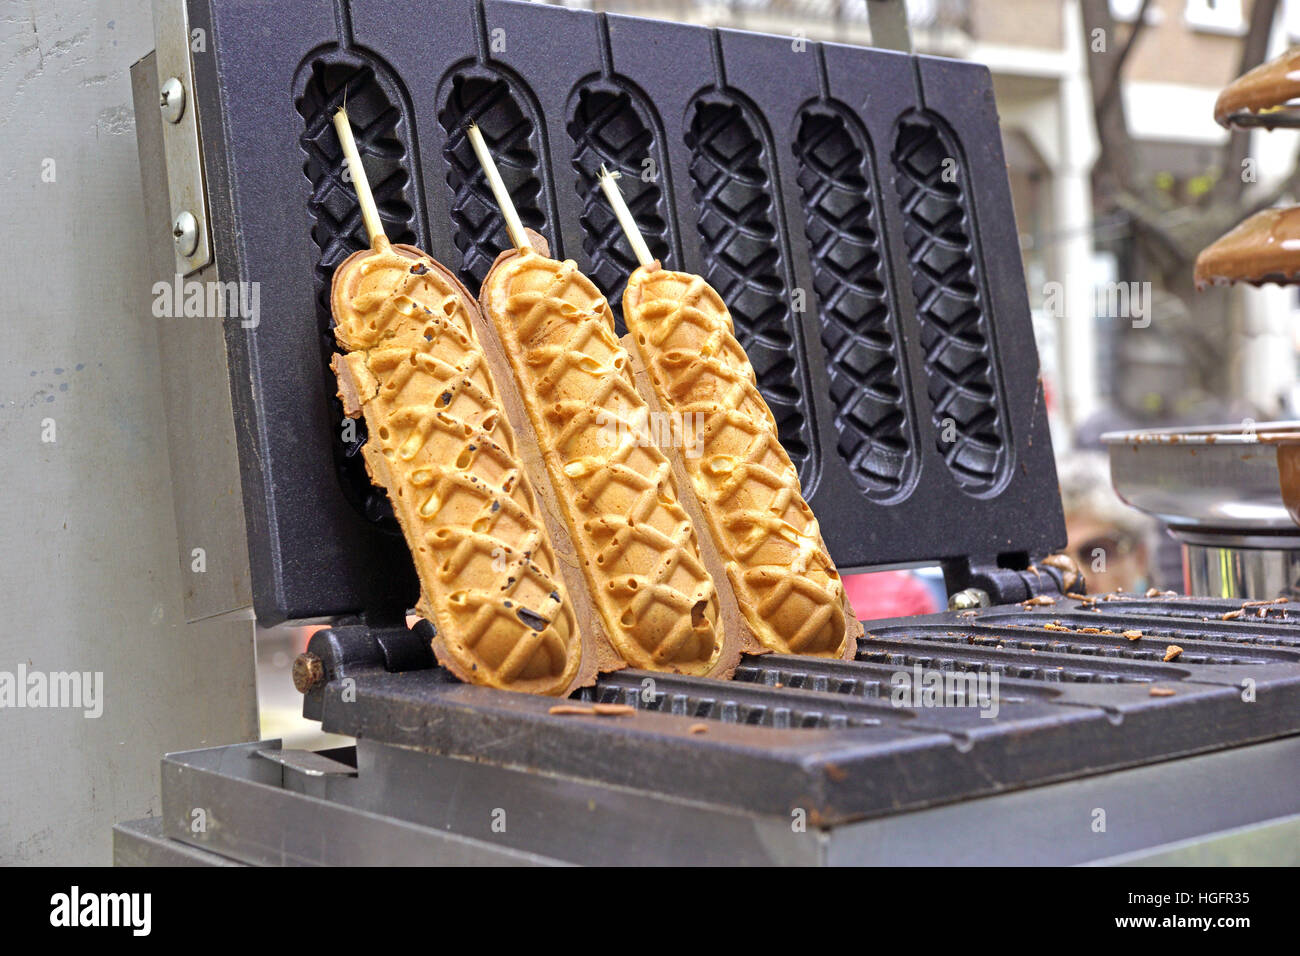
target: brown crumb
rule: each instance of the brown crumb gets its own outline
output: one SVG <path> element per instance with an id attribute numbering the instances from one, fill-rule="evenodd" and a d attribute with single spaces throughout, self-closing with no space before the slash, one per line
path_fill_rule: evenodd
<path id="1" fill-rule="evenodd" d="M 847 776 L 847 772 L 834 763 L 828 762 L 825 766 L 826 775 L 833 781 L 838 782 L 843 781 Z"/>
<path id="2" fill-rule="evenodd" d="M 1055 598 L 1048 595 L 1039 595 L 1021 602 L 1021 606 L 1026 607 L 1055 605 L 1057 603 Z"/>
<path id="3" fill-rule="evenodd" d="M 1244 613 L 1244 609 L 1238 609 L 1226 613 L 1220 616 L 1220 620 L 1234 620 L 1243 617 Z"/>
<path id="4" fill-rule="evenodd" d="M 1153 587 L 1147 590 L 1144 596 L 1148 598 L 1161 597 L 1174 597 L 1178 596 L 1176 591 L 1171 590 L 1163 590 Z"/>
<path id="5" fill-rule="evenodd" d="M 548 714 L 565 716 L 566 715 L 584 715 L 588 716 L 595 715 L 596 712 L 594 708 L 576 705 L 555 705 L 548 709 Z"/>
<path id="6" fill-rule="evenodd" d="M 594 714 L 608 716 L 624 716 L 636 714 L 637 710 L 634 706 L 623 704 L 597 703 L 593 705 Z"/>
<path id="7" fill-rule="evenodd" d="M 1135 641 L 1140 639 L 1144 636 L 1141 630 L 1127 630 L 1122 632 L 1122 636 L 1131 641 Z"/>
<path id="8" fill-rule="evenodd" d="M 775 688 L 783 688 L 785 685 L 781 682 L 775 682 L 772 686 Z"/>
<path id="9" fill-rule="evenodd" d="M 1183 648 L 1177 645 L 1168 645 L 1162 661 L 1169 662 L 1175 660 L 1183 653 Z"/>
<path id="10" fill-rule="evenodd" d="M 695 723 L 688 728 L 688 732 L 693 735 L 703 734 L 708 732 L 708 726 L 704 723 Z"/>
<path id="11" fill-rule="evenodd" d="M 1066 591 L 1065 596 L 1067 598 L 1088 603 L 1095 603 L 1095 598 L 1091 596 L 1071 591 Z"/>
<path id="12" fill-rule="evenodd" d="M 1152 687 L 1149 692 L 1149 696 L 1154 697 L 1169 697 L 1175 695 L 1175 690 L 1168 688 Z"/>
<path id="13" fill-rule="evenodd" d="M 1102 633 L 1100 628 L 1091 626 L 1079 627 L 1079 633 L 1088 634 L 1098 634 Z"/>
<path id="14" fill-rule="evenodd" d="M 1068 633 L 1072 632 L 1070 628 L 1062 625 L 1058 622 L 1050 622 L 1042 625 L 1043 629 L 1051 631 L 1064 632 Z"/>

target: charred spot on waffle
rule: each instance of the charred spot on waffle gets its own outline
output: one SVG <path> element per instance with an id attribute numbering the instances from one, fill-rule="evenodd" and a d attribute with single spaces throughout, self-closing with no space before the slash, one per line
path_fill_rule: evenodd
<path id="1" fill-rule="evenodd" d="M 428 272 L 428 268 L 423 263 L 417 262 L 409 270 L 412 275 L 423 275 Z"/>
<path id="2" fill-rule="evenodd" d="M 535 631 L 541 632 L 548 626 L 549 622 L 539 614 L 527 608 L 521 607 L 515 612 L 522 622 Z"/>

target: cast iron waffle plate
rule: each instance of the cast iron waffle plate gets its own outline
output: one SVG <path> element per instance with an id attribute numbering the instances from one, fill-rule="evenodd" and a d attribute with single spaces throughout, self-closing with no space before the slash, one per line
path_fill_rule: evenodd
<path id="1" fill-rule="evenodd" d="M 1065 537 L 991 80 L 986 68 L 961 62 L 496 0 L 188 0 L 192 27 L 206 31 L 209 52 L 194 56 L 205 166 L 220 277 L 260 283 L 261 323 L 255 330 L 227 323 L 257 615 L 262 622 L 406 609 L 415 602 L 415 576 L 385 498 L 367 482 L 358 452 L 365 433 L 346 434 L 327 364 L 333 347 L 326 293 L 333 268 L 366 240 L 329 117 L 346 97 L 389 238 L 421 245 L 475 287 L 508 237 L 463 133 L 468 119 L 480 123 L 524 221 L 547 236 L 556 255 L 576 258 L 616 304 L 632 259 L 593 180 L 601 162 L 623 171 L 623 189 L 653 249 L 669 266 L 703 273 L 726 299 L 833 555 L 842 569 L 910 563 L 1020 567 L 1064 544 Z"/>
<path id="2" fill-rule="evenodd" d="M 1300 630 L 1274 605 L 1271 622 L 1253 617 L 1221 618 L 1241 608 L 1241 601 L 1122 599 L 994 608 L 872 623 L 852 663 L 776 655 L 745 658 L 732 682 L 630 671 L 609 674 L 565 704 L 617 703 L 636 709 L 627 716 L 551 715 L 555 700 L 462 685 L 432 662 L 425 633 L 352 626 L 316 634 L 309 649 L 325 661 L 328 683 L 306 695 L 304 712 L 328 731 L 531 771 L 622 786 L 758 813 L 785 815 L 802 808 L 816 824 L 828 825 L 1235 746 L 1294 733 L 1300 726 Z M 896 698 L 899 675 L 974 675 L 997 681 L 996 706 L 941 706 Z M 1183 648 L 1175 661 L 1163 661 L 1171 643 Z"/>

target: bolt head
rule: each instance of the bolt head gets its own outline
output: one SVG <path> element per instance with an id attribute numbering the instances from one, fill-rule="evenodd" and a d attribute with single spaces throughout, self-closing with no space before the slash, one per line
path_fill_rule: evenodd
<path id="1" fill-rule="evenodd" d="M 198 223 L 193 214 L 187 210 L 181 212 L 174 220 L 172 232 L 175 246 L 181 256 L 186 257 L 193 255 L 198 245 Z"/>
<path id="2" fill-rule="evenodd" d="M 292 677 L 295 688 L 301 693 L 305 694 L 320 684 L 325 679 L 323 663 L 316 655 L 306 652 L 296 658 L 292 666 Z"/>
<path id="3" fill-rule="evenodd" d="M 179 122 L 184 112 L 185 102 L 185 92 L 181 81 L 176 77 L 171 77 L 164 82 L 160 88 L 160 108 L 165 119 L 170 123 L 174 124 Z"/>
<path id="4" fill-rule="evenodd" d="M 966 610 L 989 606 L 991 602 L 988 592 L 977 588 L 966 588 L 951 595 L 948 604 L 949 610 Z"/>

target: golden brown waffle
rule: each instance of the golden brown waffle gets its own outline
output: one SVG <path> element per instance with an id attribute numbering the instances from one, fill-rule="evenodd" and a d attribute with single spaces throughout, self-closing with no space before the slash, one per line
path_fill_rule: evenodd
<path id="1" fill-rule="evenodd" d="M 697 446 L 700 453 L 681 456 L 745 619 L 759 642 L 772 651 L 833 657 L 852 656 L 861 629 L 849 605 L 841 581 L 822 540 L 816 519 L 802 495 L 795 467 L 778 440 L 777 424 L 757 388 L 754 370 L 734 334 L 732 320 L 718 293 L 699 276 L 663 270 L 656 265 L 637 269 L 630 277 L 624 297 L 624 317 L 661 407 L 680 416 L 688 431 L 685 447 Z"/>
<path id="2" fill-rule="evenodd" d="M 693 674 L 729 674 L 740 651 L 725 645 L 716 590 L 703 562 L 692 523 L 680 504 L 668 460 L 649 438 L 647 405 L 633 384 L 626 353 L 614 335 L 612 314 L 604 297 L 571 261 L 558 262 L 532 250 L 503 252 L 485 280 L 481 294 L 482 311 L 494 325 L 505 350 L 591 592 L 613 647 L 631 666 Z"/>
<path id="3" fill-rule="evenodd" d="M 386 489 L 413 556 L 422 589 L 418 612 L 435 625 L 434 650 L 440 662 L 463 680 L 499 688 L 561 696 L 593 676 L 595 667 L 584 664 L 583 643 L 529 479 L 522 466 L 472 324 L 473 299 L 444 268 L 412 246 L 391 246 L 381 236 L 372 249 L 353 254 L 336 270 L 331 293 L 337 340 L 349 354 L 334 358 L 341 396 L 349 416 L 364 414 L 369 436 L 362 451 L 373 482 Z"/>

